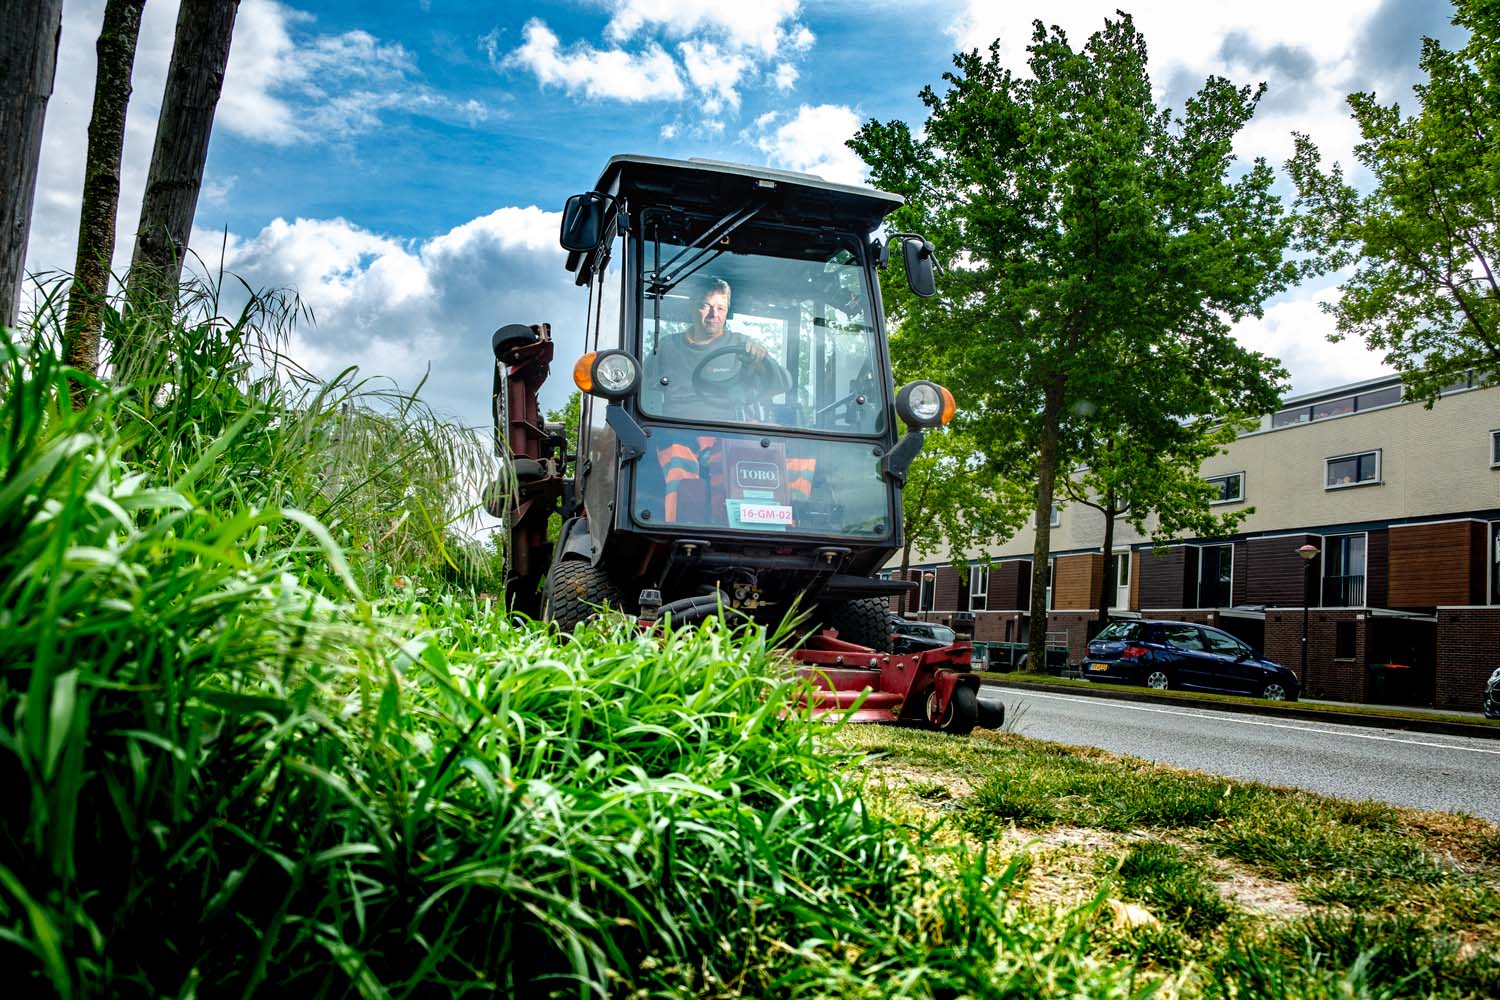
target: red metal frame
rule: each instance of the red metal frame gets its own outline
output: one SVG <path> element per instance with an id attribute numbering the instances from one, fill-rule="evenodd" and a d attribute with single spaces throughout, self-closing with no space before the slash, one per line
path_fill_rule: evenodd
<path id="1" fill-rule="evenodd" d="M 798 672 L 815 686 L 807 699 L 817 713 L 842 713 L 859 703 L 849 720 L 853 722 L 923 722 L 936 725 L 947 715 L 954 691 L 962 685 L 977 691 L 980 679 L 970 669 L 972 646 L 968 641 L 912 654 L 887 654 L 838 639 L 831 629 L 811 636 L 791 654 L 799 664 Z M 935 690 L 937 696 L 929 711 L 929 695 Z"/>

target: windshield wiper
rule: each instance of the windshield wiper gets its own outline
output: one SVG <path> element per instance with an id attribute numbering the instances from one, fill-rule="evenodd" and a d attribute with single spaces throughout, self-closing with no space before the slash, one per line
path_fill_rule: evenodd
<path id="1" fill-rule="evenodd" d="M 757 215 L 765 205 L 762 203 L 737 209 L 722 218 L 691 243 L 684 247 L 664 265 L 658 268 L 650 277 L 650 284 L 646 291 L 647 296 L 659 298 L 676 286 L 682 281 L 721 255 L 725 251 L 711 249 L 711 244 L 723 239 Z M 688 257 L 676 271 L 672 270 L 684 257 Z"/>

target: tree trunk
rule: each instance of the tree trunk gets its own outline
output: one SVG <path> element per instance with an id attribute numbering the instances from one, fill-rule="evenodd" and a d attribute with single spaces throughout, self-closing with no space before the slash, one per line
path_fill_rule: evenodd
<path id="1" fill-rule="evenodd" d="M 41 148 L 46 105 L 52 93 L 61 29 L 62 0 L 8 0 L 0 5 L 0 326 L 14 326 L 18 321 L 21 289 Z"/>
<path id="2" fill-rule="evenodd" d="M 101 31 L 96 45 L 97 61 L 96 86 L 88 136 L 88 147 L 73 284 L 69 296 L 66 326 L 66 354 L 69 364 L 91 374 L 97 374 L 101 311 L 107 290 L 115 244 L 123 141 L 137 39 L 145 0 L 107 0 Z"/>
<path id="3" fill-rule="evenodd" d="M 1033 556 L 1027 661 L 1027 672 L 1044 672 L 1046 668 L 1047 600 L 1046 595 L 1049 569 L 1051 516 L 1058 465 L 1058 451 L 1063 403 L 1064 380 L 1060 375 L 1050 381 L 1045 391 L 1038 459 L 1038 481 Z"/>
<path id="4" fill-rule="evenodd" d="M 129 275 L 129 296 L 132 302 L 174 301 L 201 184 L 215 111 L 221 90 L 239 0 L 183 0 L 176 26 L 174 43 Z"/>
<path id="5" fill-rule="evenodd" d="M 1105 518 L 1102 548 L 1104 556 L 1101 589 L 1098 595 L 1096 624 L 1090 639 L 1107 625 L 1116 585 L 1115 560 L 1113 550 L 1114 523 L 1118 513 L 1116 494 L 1111 489 L 1105 496 L 1102 512 Z"/>

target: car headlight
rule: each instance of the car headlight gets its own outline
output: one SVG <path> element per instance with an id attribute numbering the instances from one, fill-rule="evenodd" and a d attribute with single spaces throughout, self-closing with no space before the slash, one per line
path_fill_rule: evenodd
<path id="1" fill-rule="evenodd" d="M 627 352 L 620 350 L 607 350 L 584 354 L 575 365 L 573 372 L 575 383 L 582 392 L 612 400 L 624 399 L 634 393 L 640 384 L 641 372 L 639 362 Z"/>
<path id="2" fill-rule="evenodd" d="M 918 380 L 906 384 L 897 392 L 896 405 L 898 416 L 909 426 L 929 428 L 945 424 L 951 420 L 956 410 L 956 403 L 950 391 L 934 382 L 926 380 Z"/>

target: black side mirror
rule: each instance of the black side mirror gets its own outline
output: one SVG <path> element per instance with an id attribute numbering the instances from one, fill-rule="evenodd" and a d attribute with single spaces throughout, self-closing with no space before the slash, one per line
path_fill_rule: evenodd
<path id="1" fill-rule="evenodd" d="M 933 245 L 920 238 L 904 238 L 902 242 L 903 258 L 908 284 L 912 292 L 921 297 L 931 297 L 936 294 L 935 275 L 935 258 Z"/>
<path id="2" fill-rule="evenodd" d="M 601 192 L 587 192 L 569 197 L 564 208 L 559 237 L 562 247 L 569 251 L 587 253 L 597 249 L 603 238 L 607 211 L 613 199 Z"/>

